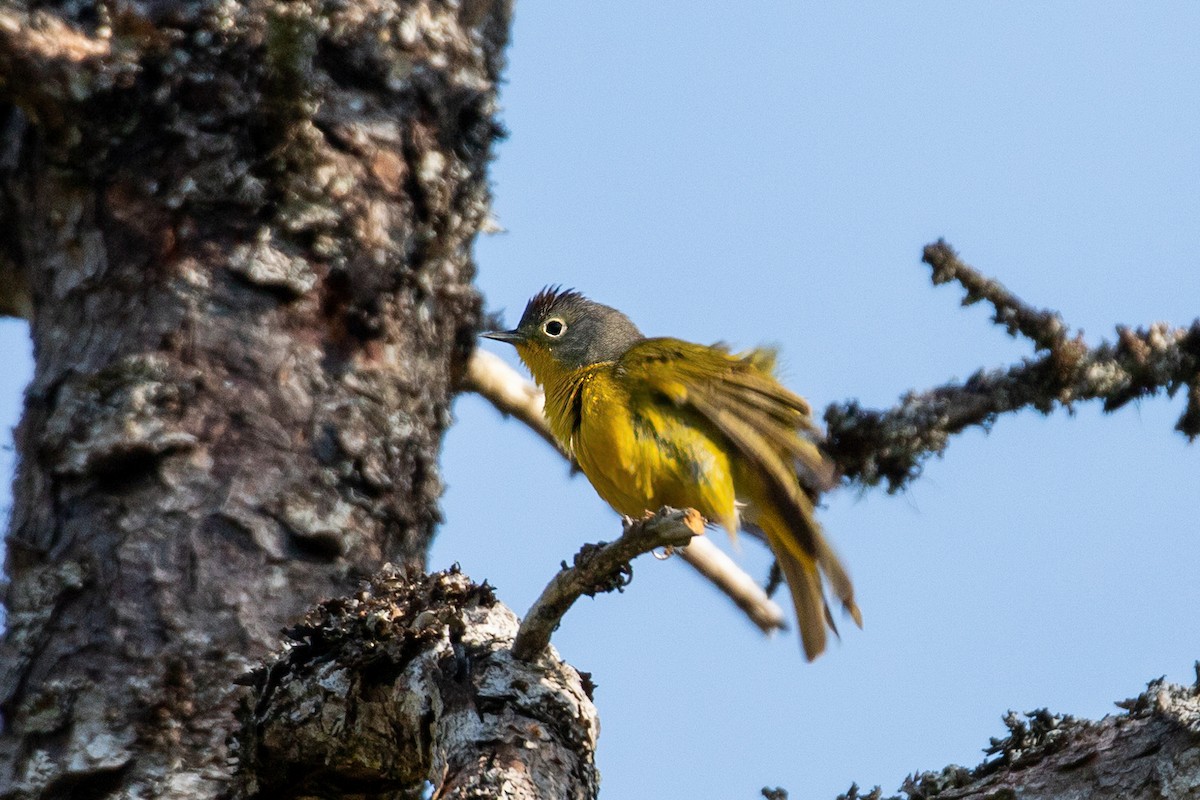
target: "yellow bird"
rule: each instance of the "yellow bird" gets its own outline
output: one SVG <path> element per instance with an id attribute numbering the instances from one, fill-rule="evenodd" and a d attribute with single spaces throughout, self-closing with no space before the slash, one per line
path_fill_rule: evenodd
<path id="1" fill-rule="evenodd" d="M 741 525 L 761 530 L 776 559 L 792 595 L 806 658 L 812 660 L 825 649 L 827 626 L 837 632 L 823 590 L 822 575 L 851 618 L 861 627 L 861 618 L 847 573 L 823 535 L 800 475 L 817 489 L 830 488 L 835 472 L 814 441 L 820 436 L 806 401 L 783 387 L 773 375 L 775 352 L 763 348 L 733 355 L 723 345 L 705 346 L 671 338 L 646 338 L 625 314 L 571 291 L 547 288 L 530 300 L 516 329 L 483 333 L 486 337 L 511 343 L 545 393 L 545 413 L 553 434 L 576 460 L 600 496 L 619 513 L 633 518 L 662 507 L 693 508 L 734 535 Z"/>

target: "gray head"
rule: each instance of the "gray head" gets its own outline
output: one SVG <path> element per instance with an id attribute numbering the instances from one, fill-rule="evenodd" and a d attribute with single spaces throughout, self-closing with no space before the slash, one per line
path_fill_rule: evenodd
<path id="1" fill-rule="evenodd" d="M 518 325 L 514 330 L 487 332 L 482 336 L 514 344 L 522 358 L 536 373 L 533 363 L 539 361 L 543 353 L 548 354 L 560 367 L 572 370 L 597 363 L 614 361 L 633 344 L 644 337 L 627 316 L 615 309 L 590 300 L 574 290 L 561 290 L 557 287 L 547 287 L 529 301 Z"/>

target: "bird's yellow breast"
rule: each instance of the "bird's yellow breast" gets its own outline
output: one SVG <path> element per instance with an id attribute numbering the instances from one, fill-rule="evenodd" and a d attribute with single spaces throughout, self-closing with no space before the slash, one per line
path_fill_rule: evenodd
<path id="1" fill-rule="evenodd" d="M 694 412 L 654 393 L 635 393 L 621 379 L 613 362 L 580 369 L 546 385 L 546 412 L 555 436 L 566 444 L 600 496 L 622 515 L 637 516 L 665 505 L 695 508 L 710 520 L 732 531 L 738 526 L 730 456 L 710 424 Z"/>

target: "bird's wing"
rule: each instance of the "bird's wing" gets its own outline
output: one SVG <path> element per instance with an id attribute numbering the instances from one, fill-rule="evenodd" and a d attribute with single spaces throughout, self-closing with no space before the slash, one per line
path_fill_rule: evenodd
<path id="1" fill-rule="evenodd" d="M 670 338 L 645 339 L 629 349 L 616 366 L 629 378 L 664 396 L 677 405 L 693 407 L 720 429 L 749 458 L 761 446 L 778 453 L 775 458 L 788 474 L 794 471 L 786 465 L 790 458 L 817 490 L 831 489 L 836 481 L 833 465 L 821 452 L 815 441 L 819 436 L 819 429 L 812 420 L 810 406 L 805 400 L 780 384 L 773 374 L 775 356 L 772 350 L 758 349 L 739 355 L 731 354 L 723 345 L 705 346 Z M 746 423 L 733 431 L 726 430 L 725 417 Z M 744 442 L 742 434 L 755 433 L 762 443 Z"/>
<path id="2" fill-rule="evenodd" d="M 770 351 L 758 350 L 745 355 L 734 355 L 722 347 L 708 347 L 673 339 L 647 339 L 632 346 L 616 365 L 634 385 L 659 394 L 678 406 L 691 408 L 705 419 L 729 442 L 744 465 L 764 510 L 781 524 L 769 524 L 767 533 L 792 590 L 810 659 L 824 646 L 823 626 L 828 614 L 821 596 L 817 566 L 856 623 L 860 620 L 848 574 L 824 538 L 814 516 L 812 502 L 796 477 L 797 466 L 825 489 L 834 482 L 834 470 L 811 437 L 816 430 L 807 402 L 781 385 L 771 372 L 775 357 Z"/>

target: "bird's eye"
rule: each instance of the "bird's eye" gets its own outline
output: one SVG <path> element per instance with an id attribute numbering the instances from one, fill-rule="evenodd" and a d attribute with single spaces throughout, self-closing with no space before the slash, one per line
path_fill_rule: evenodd
<path id="1" fill-rule="evenodd" d="M 557 338 L 565 332 L 566 328 L 565 323 L 558 319 L 552 319 L 545 322 L 543 326 L 544 332 L 549 336 Z"/>

